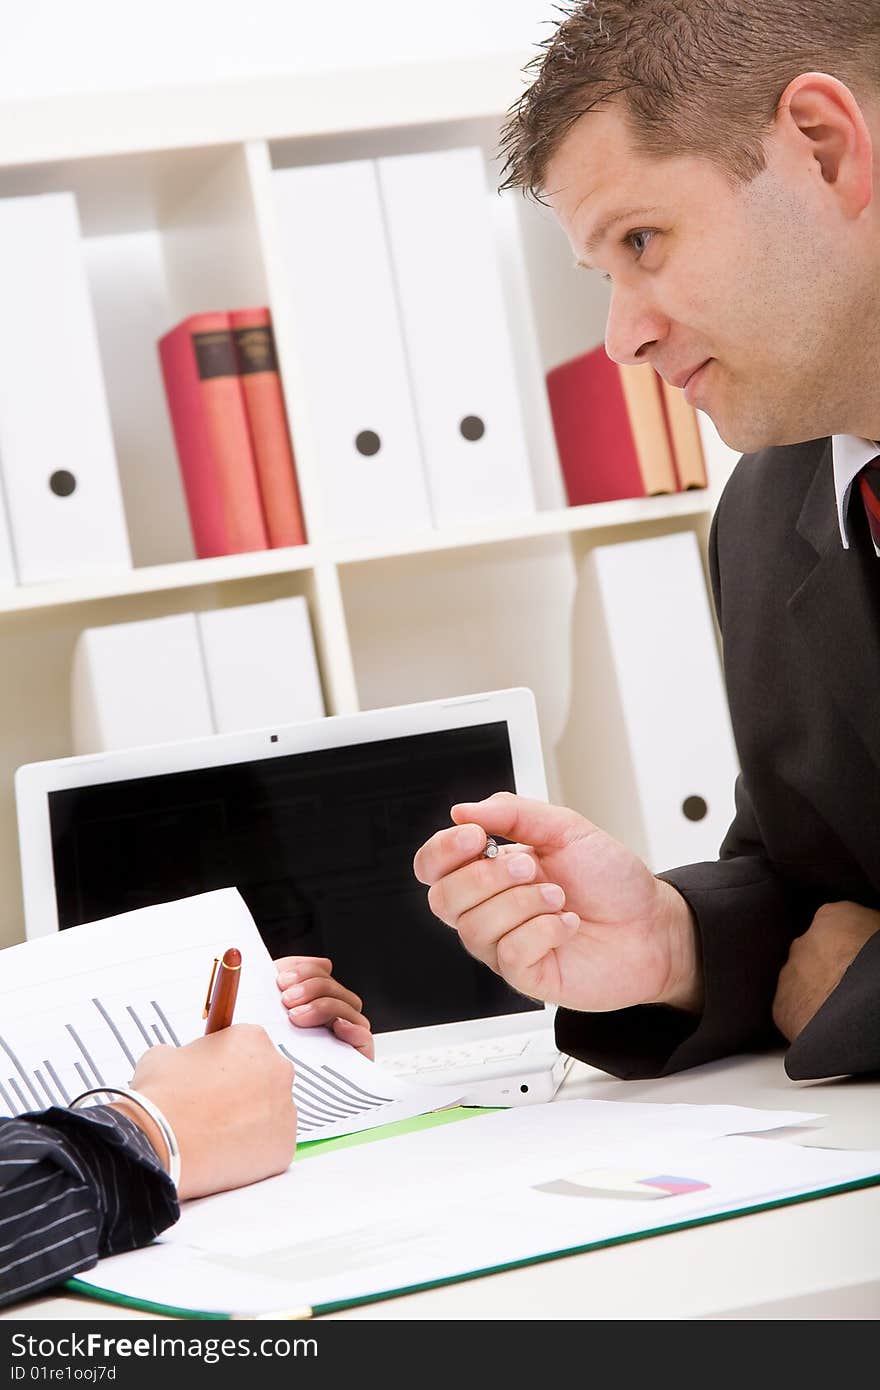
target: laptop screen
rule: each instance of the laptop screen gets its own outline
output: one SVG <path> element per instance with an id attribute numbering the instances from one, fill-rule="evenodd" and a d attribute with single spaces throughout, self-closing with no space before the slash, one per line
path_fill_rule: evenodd
<path id="1" fill-rule="evenodd" d="M 542 1008 L 510 989 L 500 978 L 465 952 L 455 932 L 437 920 L 427 906 L 427 890 L 411 872 L 414 852 L 434 831 L 448 825 L 451 805 L 515 787 L 507 723 L 503 721 L 56 791 L 48 796 L 59 926 L 63 928 L 222 887 L 238 887 L 272 957 L 293 954 L 330 956 L 337 978 L 360 995 L 377 1033 Z"/>

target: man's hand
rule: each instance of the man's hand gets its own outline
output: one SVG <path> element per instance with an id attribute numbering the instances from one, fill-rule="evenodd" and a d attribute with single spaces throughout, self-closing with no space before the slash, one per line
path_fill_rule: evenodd
<path id="1" fill-rule="evenodd" d="M 438 832 L 415 854 L 415 876 L 429 887 L 428 902 L 435 915 L 457 930 L 466 949 L 526 996 L 582 1011 L 609 1011 L 645 1003 L 663 1003 L 697 1012 L 702 1006 L 702 985 L 695 926 L 686 902 L 671 886 L 653 876 L 641 860 L 574 811 L 499 792 L 483 802 L 456 805 L 450 814 L 458 827 Z M 481 857 L 489 833 L 518 843 L 504 847 L 493 860 Z"/>
<path id="2" fill-rule="evenodd" d="M 791 1042 L 799 1035 L 836 988 L 850 964 L 871 936 L 880 929 L 880 912 L 848 901 L 823 904 L 816 913 L 808 930 L 791 944 L 787 962 L 780 973 L 773 1005 L 773 1020 L 780 1032 Z"/>
<path id="3" fill-rule="evenodd" d="M 252 1183 L 285 1171 L 293 1158 L 296 1141 L 296 1112 L 292 1095 L 293 1069 L 260 1026 L 240 1024 L 197 1039 L 183 1047 L 154 1046 L 141 1055 L 131 1085 L 156 1103 L 173 1129 L 182 1155 L 178 1193 L 181 1200 L 202 1196 Z M 165 1155 L 164 1142 L 150 1131 L 157 1129 L 140 1109 L 122 1100 L 117 1107 L 144 1129 L 162 1159 Z"/>
<path id="4" fill-rule="evenodd" d="M 278 987 L 281 991 L 281 1001 L 292 1023 L 299 1027 L 330 1026 L 339 1039 L 351 1045 L 372 1061 L 374 1054 L 374 1043 L 369 1019 L 363 1014 L 363 1003 L 359 997 L 332 978 L 332 963 L 329 959 L 303 956 L 289 956 L 275 960 Z"/>

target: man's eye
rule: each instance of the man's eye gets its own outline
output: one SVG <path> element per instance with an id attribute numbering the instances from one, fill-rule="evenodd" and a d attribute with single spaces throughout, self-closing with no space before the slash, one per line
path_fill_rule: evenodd
<path id="1" fill-rule="evenodd" d="M 625 239 L 626 243 L 632 248 L 639 257 L 643 254 L 654 235 L 653 231 L 647 230 L 640 230 L 629 233 Z"/>

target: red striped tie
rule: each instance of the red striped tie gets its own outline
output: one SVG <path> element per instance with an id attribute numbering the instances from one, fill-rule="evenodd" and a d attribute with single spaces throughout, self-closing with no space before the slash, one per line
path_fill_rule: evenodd
<path id="1" fill-rule="evenodd" d="M 880 556 L 880 455 L 865 466 L 859 476 L 861 494 L 867 517 L 875 552 Z"/>

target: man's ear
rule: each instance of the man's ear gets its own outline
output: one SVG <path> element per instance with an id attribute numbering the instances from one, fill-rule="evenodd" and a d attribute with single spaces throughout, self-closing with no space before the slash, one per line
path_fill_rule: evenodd
<path id="1" fill-rule="evenodd" d="M 825 183 L 833 187 L 847 216 L 858 217 L 872 198 L 874 148 L 871 132 L 859 103 L 850 88 L 836 78 L 820 72 L 802 73 L 788 85 L 778 103 L 775 121 L 776 132 L 796 158 L 813 161 Z"/>

